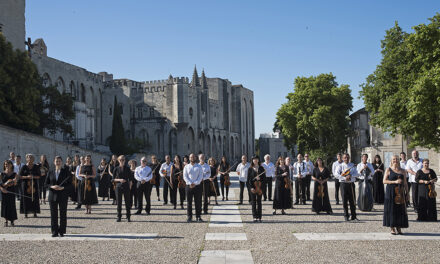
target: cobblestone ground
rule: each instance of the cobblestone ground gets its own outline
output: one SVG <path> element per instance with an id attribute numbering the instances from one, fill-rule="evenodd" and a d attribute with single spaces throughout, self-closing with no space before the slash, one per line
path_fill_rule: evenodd
<path id="1" fill-rule="evenodd" d="M 69 201 L 67 235 L 96 234 L 138 234 L 153 233 L 158 235 L 153 240 L 116 238 L 108 240 L 72 240 L 65 239 L 50 240 L 50 217 L 48 205 L 42 205 L 42 213 L 36 218 L 31 217 L 26 219 L 20 214 L 15 227 L 0 227 L 0 234 L 42 234 L 39 240 L 1 241 L 2 255 L 1 263 L 108 263 L 113 262 L 136 263 L 195 263 L 204 261 L 202 252 L 217 250 L 240 250 L 251 251 L 253 263 L 363 263 L 367 262 L 408 263 L 439 263 L 438 252 L 440 245 L 440 222 L 421 223 L 415 221 L 416 216 L 410 207 L 409 211 L 410 227 L 403 230 L 406 234 L 427 236 L 427 240 L 332 240 L 328 241 L 314 240 L 298 240 L 293 234 L 308 233 L 389 233 L 388 228 L 382 227 L 383 206 L 376 205 L 373 212 L 358 212 L 359 222 L 344 222 L 342 205 L 336 205 L 332 199 L 333 215 L 322 214 L 317 215 L 311 211 L 311 201 L 306 205 L 300 205 L 287 211 L 287 215 L 272 215 L 272 204 L 268 201 L 263 202 L 263 223 L 252 223 L 251 206 L 246 203 L 248 197 L 245 193 L 245 204 L 234 209 L 239 193 L 238 185 L 234 177 L 230 202 L 218 200 L 220 205 L 213 211 L 220 225 L 216 226 L 210 220 L 214 205 L 211 203 L 208 215 L 203 215 L 204 223 L 186 223 L 186 210 L 178 209 L 174 210 L 171 205 L 163 205 L 158 200 L 153 190 L 151 215 L 133 215 L 131 224 L 123 219 L 121 223 L 116 223 L 116 206 L 106 201 L 94 206 L 90 215 L 86 215 L 83 210 L 74 210 L 74 206 Z M 247 240 L 205 240 L 206 233 L 245 233 Z M 226 220 L 232 215 L 241 215 L 242 226 L 228 225 Z M 334 198 L 334 182 L 329 183 L 330 198 Z M 224 225 L 219 220 L 225 216 Z M 203 263 L 216 263 L 211 260 Z M 244 263 L 240 261 L 233 263 Z"/>

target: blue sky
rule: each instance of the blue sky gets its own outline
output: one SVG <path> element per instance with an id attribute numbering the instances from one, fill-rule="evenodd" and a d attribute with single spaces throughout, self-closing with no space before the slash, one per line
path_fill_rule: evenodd
<path id="1" fill-rule="evenodd" d="M 292 91 L 294 78 L 332 72 L 340 84 L 349 84 L 354 98 L 353 111 L 363 107 L 363 102 L 357 99 L 360 86 L 380 61 L 380 41 L 388 28 L 393 27 L 395 20 L 408 32 L 412 26 L 428 22 L 428 18 L 440 11 L 440 1 L 261 1 L 235 0 L 203 1 L 181 0 L 177 1 L 93 0 L 62 1 L 58 0 L 28 0 L 26 4 L 26 35 L 34 40 L 43 37 L 47 45 L 49 56 L 83 67 L 93 72 L 106 71 L 114 74 L 114 78 L 127 78 L 139 81 L 165 79 L 170 75 L 191 77 L 195 63 L 200 71 L 204 68 L 207 76 L 227 78 L 234 84 L 241 84 L 254 91 L 256 136 L 272 130 L 276 112 L 285 99 L 286 94 Z"/>

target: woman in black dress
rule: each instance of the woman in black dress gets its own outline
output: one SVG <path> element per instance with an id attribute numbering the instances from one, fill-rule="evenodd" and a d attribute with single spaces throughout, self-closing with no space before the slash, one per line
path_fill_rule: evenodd
<path id="1" fill-rule="evenodd" d="M 40 161 L 38 164 L 38 165 L 40 168 L 39 189 L 40 191 L 39 195 L 40 203 L 41 205 L 42 201 L 45 205 L 46 203 L 46 192 L 47 190 L 45 184 L 45 180 L 48 172 L 50 168 L 49 164 L 47 160 L 46 155 L 41 155 L 40 157 Z"/>
<path id="2" fill-rule="evenodd" d="M 113 173 L 115 169 L 119 166 L 119 163 L 116 155 L 112 155 L 111 161 L 109 162 L 108 171 L 109 175 L 111 180 L 113 178 Z M 109 186 L 110 198 L 113 199 L 112 205 L 114 205 L 118 202 L 116 202 L 115 185 L 112 180 L 109 181 L 112 183 Z"/>
<path id="3" fill-rule="evenodd" d="M 152 154 L 151 159 L 152 162 L 150 167 L 153 171 L 153 176 L 155 180 L 154 187 L 155 185 L 157 196 L 157 200 L 160 201 L 160 190 L 159 192 L 161 178 L 160 175 L 159 170 L 160 172 L 160 166 L 161 162 L 158 161 L 155 155 L 153 155 Z"/>
<path id="4" fill-rule="evenodd" d="M 225 201 L 225 196 L 227 201 L 228 201 L 228 197 L 230 184 L 230 180 L 229 183 L 229 185 L 225 185 L 225 178 L 230 176 L 229 175 L 230 167 L 225 156 L 224 155 L 221 159 L 221 161 L 218 167 L 219 175 L 220 173 L 220 181 L 222 197 L 222 201 Z M 225 188 L 226 190 L 226 196 L 225 195 Z"/>
<path id="5" fill-rule="evenodd" d="M 130 204 L 133 206 L 133 204 L 136 210 L 138 206 L 137 205 L 138 200 L 137 197 L 137 181 L 134 177 L 134 174 L 137 164 L 136 160 L 130 160 L 128 163 L 131 173 L 131 177 L 133 182 L 130 191 L 131 201 L 135 201 Z"/>
<path id="6" fill-rule="evenodd" d="M 97 172 L 99 176 L 98 197 L 102 197 L 102 201 L 104 201 L 106 197 L 108 202 L 110 197 L 109 195 L 109 191 L 111 187 L 111 177 L 108 172 L 109 163 L 108 165 L 106 161 L 103 157 L 100 164 L 98 167 Z"/>
<path id="7" fill-rule="evenodd" d="M 406 196 L 408 189 L 406 179 L 406 171 L 400 168 L 400 163 L 398 155 L 394 155 L 391 162 L 391 166 L 386 170 L 383 182 L 383 184 L 387 184 L 385 198 L 384 203 L 383 226 L 391 227 L 391 234 L 395 235 L 398 233 L 402 235 L 401 228 L 408 228 L 408 217 L 406 209 Z"/>
<path id="8" fill-rule="evenodd" d="M 215 200 L 215 204 L 218 205 L 217 198 L 218 195 L 219 197 L 220 192 L 217 178 L 218 172 L 218 166 L 216 166 L 216 160 L 212 157 L 211 156 L 208 160 L 208 166 L 209 164 L 211 170 L 211 174 L 209 180 L 209 204 L 210 202 L 211 196 L 214 196 Z"/>
<path id="9" fill-rule="evenodd" d="M 314 190 L 312 206 L 312 211 L 318 214 L 322 211 L 324 211 L 328 214 L 332 214 L 332 210 L 329 199 L 328 189 L 327 182 L 330 177 L 330 173 L 328 169 L 324 166 L 322 158 L 317 158 L 313 172 L 312 178 L 314 181 Z"/>
<path id="10" fill-rule="evenodd" d="M 416 181 L 418 184 L 418 221 L 437 221 L 436 197 L 435 186 L 435 182 L 437 182 L 437 178 L 436 174 L 433 170 L 429 168 L 429 159 L 423 159 L 423 167 L 417 172 L 416 177 Z"/>
<path id="11" fill-rule="evenodd" d="M 34 156 L 31 154 L 26 154 L 26 163 L 21 169 L 19 174 L 19 178 L 21 181 L 22 194 L 26 196 L 21 197 L 20 202 L 20 213 L 25 215 L 26 219 L 28 213 L 34 213 L 34 217 L 37 217 L 37 213 L 40 213 L 39 194 L 38 182 L 40 177 L 40 167 L 34 163 Z"/>
<path id="12" fill-rule="evenodd" d="M 254 156 L 251 163 L 250 167 L 248 171 L 247 182 L 247 186 L 250 191 L 251 200 L 252 206 L 253 221 L 256 222 L 258 221 L 261 222 L 262 214 L 262 203 L 263 185 L 266 179 L 264 167 L 260 166 L 260 161 L 258 156 Z M 260 186 L 257 189 L 257 183 Z"/>
<path id="13" fill-rule="evenodd" d="M 91 214 L 91 206 L 98 203 L 98 201 L 95 184 L 96 169 L 92 164 L 90 155 L 87 155 L 85 159 L 85 164 L 81 166 L 79 176 L 83 178 L 81 186 L 79 188 L 79 195 L 78 197 L 82 204 L 86 205 L 86 214 Z"/>
<path id="14" fill-rule="evenodd" d="M 171 202 L 174 206 L 175 210 L 177 206 L 177 189 L 179 192 L 181 209 L 184 209 L 185 193 L 185 189 L 186 185 L 183 179 L 183 164 L 182 164 L 180 156 L 176 155 L 174 158 L 173 163 L 170 174 L 171 176 L 171 183 L 173 187 L 171 191 Z M 180 186 L 179 184 L 180 181 Z"/>
<path id="15" fill-rule="evenodd" d="M 78 180 L 76 176 L 76 172 L 78 167 L 81 164 L 80 157 L 79 155 L 75 155 L 73 160 L 71 174 L 72 172 L 72 183 L 73 187 L 70 195 L 72 203 L 75 204 L 76 204 L 78 200 Z"/>
<path id="16" fill-rule="evenodd" d="M 272 214 L 276 215 L 276 210 L 281 208 L 281 212 L 284 216 L 286 214 L 284 210 L 292 207 L 291 192 L 291 186 L 289 176 L 289 167 L 285 165 L 284 157 L 279 157 L 276 163 L 275 176 L 275 186 L 273 204 L 274 213 Z M 288 188 L 285 188 L 287 184 Z"/>
<path id="17" fill-rule="evenodd" d="M 383 182 L 384 170 L 384 164 L 383 164 L 379 155 L 376 155 L 373 164 L 374 171 L 373 180 L 373 192 L 374 202 L 377 204 L 383 204 L 384 202 L 384 186 Z"/>
<path id="18" fill-rule="evenodd" d="M 0 191 L 2 192 L 1 211 L 1 217 L 5 218 L 4 226 L 7 227 L 10 220 L 12 226 L 14 226 L 14 222 L 17 218 L 16 206 L 15 201 L 15 193 L 7 193 L 10 192 L 15 192 L 15 186 L 17 185 L 18 175 L 14 172 L 14 168 L 13 163 L 9 160 L 4 161 L 3 170 L 0 177 Z"/>

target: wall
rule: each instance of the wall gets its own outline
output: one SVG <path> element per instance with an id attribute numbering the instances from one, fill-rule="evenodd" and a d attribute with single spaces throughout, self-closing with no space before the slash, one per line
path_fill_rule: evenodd
<path id="1" fill-rule="evenodd" d="M 8 41 L 13 45 L 14 49 L 19 49 L 23 51 L 25 50 L 25 43 L 24 45 L 26 35 L 25 30 L 25 0 L 0 0 L 0 21 L 1 31 Z"/>

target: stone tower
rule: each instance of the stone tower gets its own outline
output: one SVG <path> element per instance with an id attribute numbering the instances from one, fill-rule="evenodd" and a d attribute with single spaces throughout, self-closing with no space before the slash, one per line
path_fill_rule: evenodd
<path id="1" fill-rule="evenodd" d="M 24 45 L 26 35 L 25 28 L 25 0 L 0 0 L 0 31 L 13 46 L 16 49 L 25 50 L 25 43 Z"/>

